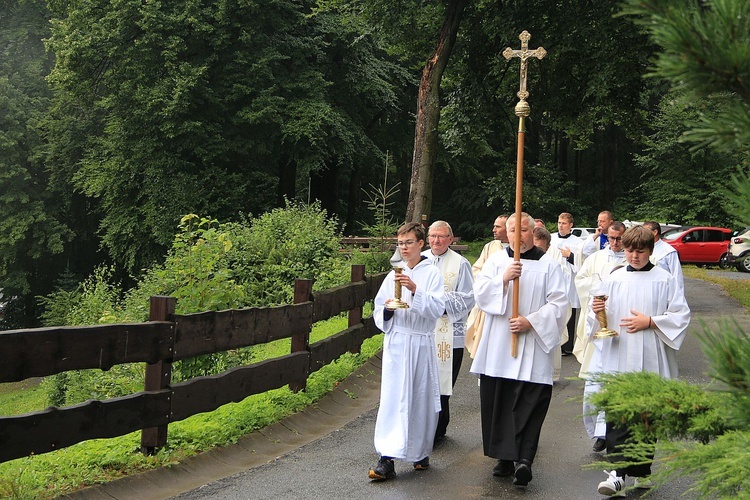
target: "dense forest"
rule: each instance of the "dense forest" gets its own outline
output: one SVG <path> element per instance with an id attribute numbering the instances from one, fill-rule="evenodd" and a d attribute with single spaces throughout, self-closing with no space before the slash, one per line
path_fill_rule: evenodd
<path id="1" fill-rule="evenodd" d="M 365 192 L 387 179 L 397 190 L 390 210 L 404 220 L 415 158 L 428 158 L 431 196 L 427 218 L 448 220 L 465 240 L 488 239 L 492 218 L 513 209 L 517 119 L 513 113 L 518 87 L 518 62 L 510 63 L 501 55 L 507 45 L 518 49 L 521 30 L 532 33 L 530 47 L 545 46 L 547 58 L 529 64 L 530 117 L 527 122 L 524 209 L 552 223 L 561 211 L 573 212 L 577 225 L 591 225 L 600 210 L 612 210 L 617 219 L 654 219 L 672 223 L 735 226 L 739 220 L 723 191 L 739 168 L 747 171 L 747 145 L 727 131 L 723 148 L 697 147 L 683 138 L 690 124 L 717 122 L 731 109 L 726 102 L 693 93 L 648 73 L 664 53 L 635 15 L 621 15 L 621 3 L 577 0 L 427 0 L 169 0 L 0 0 L 0 285 L 7 300 L 5 328 L 34 325 L 40 315 L 38 297 L 80 282 L 101 264 L 111 265 L 121 280 L 134 279 L 165 259 L 183 216 L 193 213 L 227 222 L 263 214 L 290 201 L 317 202 L 337 221 L 341 234 L 360 234 L 372 220 Z M 717 49 L 737 57 L 746 73 L 747 32 L 725 33 L 709 28 Z M 428 141 L 420 141 L 418 121 L 422 104 L 436 112 L 427 124 Z M 425 78 L 437 58 L 444 66 L 424 98 Z M 749 102 L 745 84 L 729 90 Z"/>

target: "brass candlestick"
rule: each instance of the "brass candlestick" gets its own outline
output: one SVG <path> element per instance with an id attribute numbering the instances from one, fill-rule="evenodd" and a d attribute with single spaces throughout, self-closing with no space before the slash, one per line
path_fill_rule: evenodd
<path id="1" fill-rule="evenodd" d="M 608 328 L 608 323 L 605 309 L 596 313 L 596 316 L 600 324 L 601 328 L 594 333 L 594 338 L 600 339 L 613 337 L 618 335 L 618 332 Z M 605 301 L 609 298 L 605 295 L 595 295 L 595 298 Z"/>
<path id="2" fill-rule="evenodd" d="M 618 332 L 608 328 L 606 309 L 596 313 L 597 320 L 599 321 L 601 328 L 594 333 L 594 338 L 598 339 L 614 337 L 618 335 Z M 596 272 L 592 277 L 593 282 L 590 291 L 590 295 L 595 298 L 604 301 L 608 299 L 606 292 L 607 289 L 600 277 Z"/>
<path id="3" fill-rule="evenodd" d="M 401 300 L 402 290 L 402 286 L 399 280 L 394 280 L 394 293 L 395 297 L 389 301 L 385 307 L 389 310 L 404 309 L 409 308 L 409 305 Z M 393 267 L 396 277 L 402 274 L 403 269 L 400 267 Z"/>

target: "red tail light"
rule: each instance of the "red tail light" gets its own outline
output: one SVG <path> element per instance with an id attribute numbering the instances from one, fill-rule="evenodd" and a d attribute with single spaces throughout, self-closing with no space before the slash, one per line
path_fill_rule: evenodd
<path id="1" fill-rule="evenodd" d="M 743 242 L 743 238 L 739 237 L 738 237 L 733 240 L 734 245 L 735 244 L 742 244 Z"/>

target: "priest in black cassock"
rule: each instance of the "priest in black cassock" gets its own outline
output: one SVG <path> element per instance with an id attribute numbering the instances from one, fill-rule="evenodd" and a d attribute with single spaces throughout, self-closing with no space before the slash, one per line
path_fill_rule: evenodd
<path id="1" fill-rule="evenodd" d="M 492 472 L 497 476 L 513 476 L 513 484 L 525 487 L 532 478 L 531 467 L 537 450 L 540 433 L 551 399 L 555 350 L 560 348 L 561 332 L 565 325 L 568 302 L 566 281 L 559 265 L 533 244 L 534 219 L 524 212 L 520 227 L 521 236 L 520 261 L 515 262 L 512 248 L 492 254 L 476 277 L 474 288 L 476 303 L 486 314 L 485 323 L 470 372 L 480 377 L 480 393 L 483 445 L 485 455 L 498 460 Z M 520 295 L 518 317 L 512 318 L 514 280 L 518 276 Z M 513 214 L 507 221 L 508 237 L 511 242 L 515 242 L 516 218 Z M 517 334 L 518 352 L 516 357 L 511 356 L 512 333 Z"/>

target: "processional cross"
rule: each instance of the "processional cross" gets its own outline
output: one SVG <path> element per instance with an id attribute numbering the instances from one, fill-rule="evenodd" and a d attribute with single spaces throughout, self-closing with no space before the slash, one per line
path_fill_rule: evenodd
<path id="1" fill-rule="evenodd" d="M 526 91 L 527 79 L 527 59 L 534 57 L 540 60 L 544 58 L 547 54 L 546 50 L 542 47 L 533 50 L 529 50 L 528 45 L 531 36 L 529 32 L 524 30 L 519 36 L 521 42 L 521 49 L 517 51 L 508 46 L 503 52 L 503 55 L 508 61 L 514 57 L 520 58 L 520 88 L 517 94 L 520 100 L 515 110 L 516 115 L 522 118 L 529 116 L 530 112 L 530 108 L 526 100 L 530 94 Z"/>
<path id="2" fill-rule="evenodd" d="M 515 113 L 519 118 L 517 162 L 515 218 L 515 239 L 513 243 L 514 261 L 520 261 L 522 208 L 523 167 L 525 128 L 525 118 L 530 115 L 530 107 L 526 100 L 530 93 L 526 90 L 527 78 L 527 59 L 535 57 L 541 61 L 547 53 L 543 46 L 533 50 L 529 50 L 528 43 L 531 37 L 530 33 L 525 30 L 519 36 L 521 42 L 521 49 L 517 50 L 507 47 L 503 52 L 503 56 L 508 60 L 514 57 L 520 58 L 520 88 L 517 94 L 520 100 L 515 107 Z M 518 317 L 519 301 L 519 278 L 514 278 L 512 318 Z M 517 357 L 517 334 L 513 334 L 511 351 L 513 358 Z"/>

